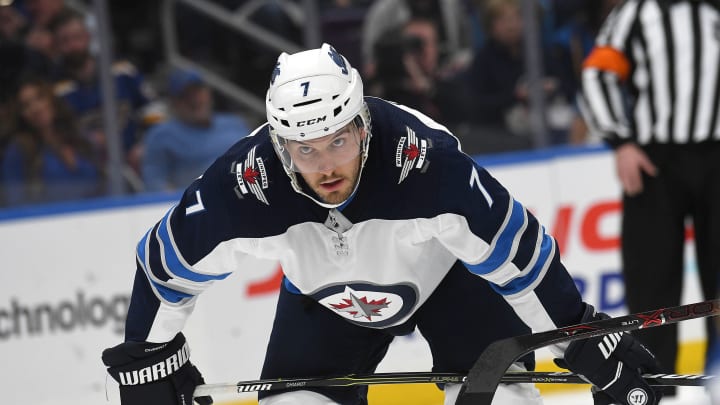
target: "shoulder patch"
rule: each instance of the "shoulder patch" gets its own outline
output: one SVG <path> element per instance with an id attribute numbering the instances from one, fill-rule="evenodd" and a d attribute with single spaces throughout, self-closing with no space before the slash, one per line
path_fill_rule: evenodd
<path id="1" fill-rule="evenodd" d="M 265 166 L 262 158 L 256 156 L 256 152 L 257 145 L 250 150 L 250 151 L 243 162 L 237 163 L 234 168 L 238 185 L 237 190 L 243 196 L 251 193 L 260 201 L 267 205 L 270 205 L 263 190 L 267 190 L 269 185 Z"/>
<path id="2" fill-rule="evenodd" d="M 415 133 L 411 128 L 406 126 L 406 136 L 401 137 L 396 148 L 395 163 L 396 167 L 402 168 L 398 182 L 399 185 L 409 174 L 412 169 L 421 169 L 425 162 L 428 146 L 427 140 L 418 138 Z"/>

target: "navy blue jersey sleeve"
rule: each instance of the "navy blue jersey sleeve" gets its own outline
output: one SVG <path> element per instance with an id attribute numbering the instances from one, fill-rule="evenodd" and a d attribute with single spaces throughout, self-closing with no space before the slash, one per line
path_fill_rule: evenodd
<path id="1" fill-rule="evenodd" d="M 183 327 L 187 318 L 193 310 L 197 297 L 215 282 L 226 279 L 233 271 L 244 268 L 244 260 L 254 255 L 255 221 L 262 221 L 264 204 L 256 199 L 240 198 L 236 192 L 237 183 L 232 149 L 227 154 L 216 161 L 205 174 L 186 189 L 181 198 L 139 241 L 136 248 L 137 272 L 126 328 L 126 340 L 162 342 L 172 339 Z"/>
<path id="2" fill-rule="evenodd" d="M 171 208 L 139 241 L 136 249 L 137 271 L 126 328 L 126 340 L 161 342 L 170 340 L 183 328 L 186 319 L 193 310 L 197 296 L 216 281 L 224 279 L 231 274 L 231 269 L 222 264 L 222 259 L 210 254 L 218 242 L 211 237 L 212 217 L 220 212 L 210 213 L 209 210 L 222 211 L 222 207 L 209 192 L 206 196 L 201 192 L 204 183 L 199 179 L 185 192 L 179 203 Z M 202 261 L 212 261 L 209 266 Z"/>
<path id="3" fill-rule="evenodd" d="M 507 300 L 525 322 L 535 330 L 545 330 L 575 323 L 579 320 L 583 307 L 581 297 L 571 277 L 561 262 L 556 242 L 534 216 L 494 178 L 471 158 L 460 152 L 448 150 L 436 154 L 434 163 L 441 173 L 438 177 L 444 179 L 441 185 L 443 192 L 436 194 L 450 202 L 437 202 L 449 207 L 448 211 L 459 215 L 443 229 L 440 237 L 442 242 L 464 262 L 469 271 L 490 281 L 493 289 Z"/>

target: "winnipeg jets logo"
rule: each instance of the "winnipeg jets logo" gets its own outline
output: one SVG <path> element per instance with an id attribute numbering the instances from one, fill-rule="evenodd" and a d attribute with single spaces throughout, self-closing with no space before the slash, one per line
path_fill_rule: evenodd
<path id="1" fill-rule="evenodd" d="M 270 205 L 263 191 L 268 188 L 268 182 L 265 167 L 262 158 L 255 157 L 255 152 L 256 146 L 250 152 L 243 163 L 237 163 L 235 170 L 239 191 L 244 195 L 251 193 L 260 201 L 267 205 Z"/>
<path id="2" fill-rule="evenodd" d="M 328 54 L 336 65 L 341 68 L 341 72 L 347 76 L 348 72 L 347 66 L 343 57 L 331 46 L 329 48 Z"/>
<path id="3" fill-rule="evenodd" d="M 427 150 L 427 141 L 424 139 L 419 139 L 410 127 L 406 127 L 407 135 L 400 138 L 396 151 L 395 163 L 397 167 L 402 168 L 398 183 L 399 185 L 409 174 L 413 168 L 421 169 L 425 161 Z"/>
<path id="4" fill-rule="evenodd" d="M 415 310 L 418 299 L 417 287 L 411 284 L 378 285 L 364 282 L 336 284 L 324 287 L 310 295 L 320 303 L 349 322 L 367 327 L 375 327 L 380 328 L 400 323 L 404 321 Z"/>
<path id="5" fill-rule="evenodd" d="M 271 75 L 271 76 L 270 84 L 273 85 L 276 79 L 280 74 L 281 73 L 280 68 L 280 64 L 278 61 L 275 66 Z"/>
<path id="6" fill-rule="evenodd" d="M 337 312 L 346 312 L 354 318 L 365 318 L 370 321 L 372 320 L 372 316 L 382 316 L 381 310 L 387 308 L 389 304 L 386 297 L 379 300 L 369 300 L 364 296 L 360 298 L 357 296 L 350 290 L 349 295 L 350 298 L 345 298 L 342 303 L 336 304 L 330 304 Z"/>

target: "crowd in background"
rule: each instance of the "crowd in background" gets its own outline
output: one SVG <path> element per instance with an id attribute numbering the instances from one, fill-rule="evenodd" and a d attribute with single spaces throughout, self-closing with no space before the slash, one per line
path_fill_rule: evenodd
<path id="1" fill-rule="evenodd" d="M 459 137 L 470 154 L 532 148 L 524 43 L 526 23 L 521 16 L 521 0 L 317 0 L 320 40 L 334 45 L 363 74 L 367 95 L 383 97 L 419 110 L 447 126 Z M 0 207 L 101 196 L 108 192 L 108 143 L 104 131 L 95 27 L 91 2 L 56 0 L 0 0 Z M 160 27 L 160 0 L 109 2 L 116 59 L 112 64 L 122 154 L 124 187 L 128 193 L 183 189 L 214 159 L 264 119 L 227 98 L 219 97 L 197 72 L 170 70 L 165 61 Z M 581 65 L 604 18 L 618 0 L 537 0 L 543 77 L 541 85 L 545 102 L 545 119 L 551 144 L 585 143 L 590 137 L 576 105 Z M 277 52 L 178 5 L 175 15 L 181 53 L 215 70 L 262 99 Z M 302 36 L 305 10 L 294 0 L 276 0 L 264 2 L 253 11 L 252 21 L 296 43 Z M 211 2 L 232 11 L 248 2 L 241 0 L 215 0 Z"/>

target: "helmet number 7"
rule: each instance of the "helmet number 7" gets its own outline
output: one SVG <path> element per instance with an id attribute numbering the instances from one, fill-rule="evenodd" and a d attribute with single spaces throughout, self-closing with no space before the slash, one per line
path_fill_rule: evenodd
<path id="1" fill-rule="evenodd" d="M 310 82 L 303 82 L 299 84 L 303 89 L 303 97 L 306 97 L 308 92 Z"/>

